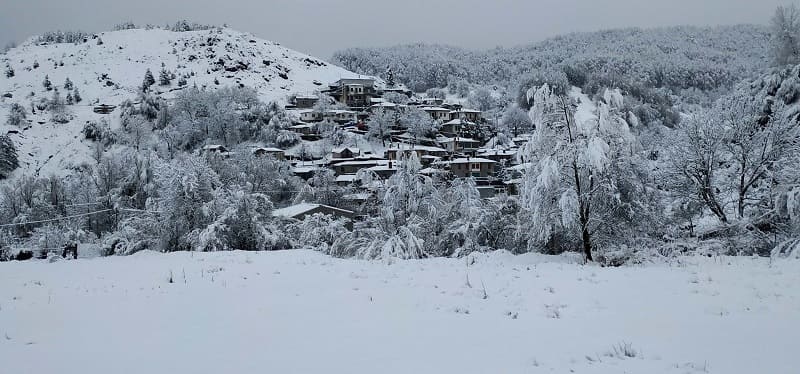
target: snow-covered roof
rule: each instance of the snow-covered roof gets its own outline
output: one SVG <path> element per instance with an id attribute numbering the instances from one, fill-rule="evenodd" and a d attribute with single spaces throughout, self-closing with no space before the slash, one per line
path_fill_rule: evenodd
<path id="1" fill-rule="evenodd" d="M 442 124 L 445 125 L 463 125 L 461 124 L 468 125 L 474 125 L 474 122 L 459 119 L 455 119 Z"/>
<path id="2" fill-rule="evenodd" d="M 341 153 L 346 150 L 350 150 L 350 152 L 355 153 L 360 153 L 360 149 L 355 147 L 339 147 L 332 149 L 331 153 Z"/>
<path id="3" fill-rule="evenodd" d="M 291 169 L 292 173 L 306 173 L 315 171 L 320 169 L 319 167 L 313 166 L 298 166 Z"/>
<path id="4" fill-rule="evenodd" d="M 388 164 L 389 160 L 365 160 L 361 161 L 349 161 L 338 163 L 334 166 L 362 166 L 373 165 Z"/>
<path id="5" fill-rule="evenodd" d="M 329 114 L 355 114 L 356 112 L 348 110 L 336 109 L 332 110 L 328 110 L 324 113 Z"/>
<path id="6" fill-rule="evenodd" d="M 336 177 L 336 182 L 352 182 L 356 180 L 356 175 L 354 174 L 344 174 Z"/>
<path id="7" fill-rule="evenodd" d="M 253 152 L 264 151 L 262 152 L 278 153 L 278 152 L 282 153 L 285 151 L 283 150 L 278 148 L 270 147 L 254 147 L 253 150 Z"/>
<path id="8" fill-rule="evenodd" d="M 449 112 L 452 113 L 478 113 L 478 114 L 482 113 L 482 112 L 478 110 L 468 109 L 458 109 L 460 110 L 456 110 Z"/>
<path id="9" fill-rule="evenodd" d="M 512 156 L 516 154 L 516 150 L 510 150 L 488 149 L 478 149 L 477 153 L 484 156 Z"/>
<path id="10" fill-rule="evenodd" d="M 321 204 L 305 203 L 302 203 L 294 205 L 285 208 L 273 210 L 272 215 L 276 217 L 295 218 L 296 217 L 322 207 L 335 211 L 346 214 L 353 214 L 353 212 L 348 210 L 342 209 Z"/>
<path id="11" fill-rule="evenodd" d="M 462 137 L 451 138 L 445 137 L 437 137 L 436 141 L 440 143 L 452 143 L 457 141 L 460 143 L 480 143 L 479 141 L 474 139 Z"/>
<path id="12" fill-rule="evenodd" d="M 446 150 L 442 148 L 433 146 L 417 145 L 410 144 L 404 143 L 399 143 L 395 146 L 392 146 L 386 150 L 389 151 L 396 151 L 417 150 L 429 152 L 446 152 Z"/>
<path id="13" fill-rule="evenodd" d="M 445 108 L 437 107 L 421 107 L 420 109 L 424 111 L 440 111 L 449 112 L 450 110 Z"/>
<path id="14" fill-rule="evenodd" d="M 475 157 L 470 157 L 472 158 L 460 158 L 454 159 L 444 163 L 453 164 L 478 163 L 489 163 L 493 164 L 497 162 L 496 161 L 488 159 Z"/>

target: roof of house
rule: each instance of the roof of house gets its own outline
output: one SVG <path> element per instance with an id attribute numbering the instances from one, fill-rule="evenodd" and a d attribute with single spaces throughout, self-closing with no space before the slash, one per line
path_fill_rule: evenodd
<path id="1" fill-rule="evenodd" d="M 312 211 L 321 207 L 323 207 L 326 209 L 345 214 L 352 215 L 354 212 L 347 210 L 329 206 L 321 204 L 305 203 L 302 203 L 294 205 L 285 208 L 273 210 L 272 215 L 276 217 L 294 218 Z"/>
<path id="2" fill-rule="evenodd" d="M 345 151 L 346 150 L 348 150 L 353 153 L 360 153 L 360 149 L 355 147 L 339 147 L 332 149 L 331 153 L 341 153 Z"/>
<path id="3" fill-rule="evenodd" d="M 254 152 L 262 151 L 265 152 L 276 153 L 281 152 L 279 153 L 284 153 L 284 150 L 278 148 L 270 147 L 255 147 L 251 150 Z"/>
<path id="4" fill-rule="evenodd" d="M 442 148 L 433 146 L 417 145 L 410 144 L 404 143 L 396 143 L 398 144 L 387 149 L 387 151 L 393 151 L 395 152 L 400 151 L 417 150 L 429 152 L 446 152 L 446 150 Z"/>
<path id="5" fill-rule="evenodd" d="M 474 139 L 463 137 L 450 138 L 446 137 L 437 137 L 436 141 L 440 143 L 451 143 L 456 142 L 456 138 L 459 143 L 480 143 L 479 141 Z"/>
<path id="6" fill-rule="evenodd" d="M 445 125 L 463 125 L 461 124 L 468 125 L 474 125 L 474 122 L 459 119 L 455 119 L 442 124 Z"/>
<path id="7" fill-rule="evenodd" d="M 336 182 L 352 182 L 356 180 L 356 175 L 354 174 L 344 174 L 336 177 Z"/>
<path id="8" fill-rule="evenodd" d="M 421 110 L 428 111 L 439 111 L 450 112 L 450 110 L 445 108 L 437 107 L 422 107 Z"/>
<path id="9" fill-rule="evenodd" d="M 329 114 L 355 114 L 356 112 L 348 110 L 336 109 L 332 110 L 328 110 L 324 113 Z"/>
<path id="10" fill-rule="evenodd" d="M 343 166 L 363 166 L 388 164 L 389 160 L 384 160 L 380 159 L 382 160 L 374 160 L 352 161 L 348 161 L 335 164 L 334 167 Z"/>
<path id="11" fill-rule="evenodd" d="M 467 109 L 458 109 L 460 110 L 456 110 L 449 112 L 452 113 L 479 113 L 477 114 L 483 113 L 479 110 Z"/>
<path id="12" fill-rule="evenodd" d="M 496 161 L 488 159 L 475 157 L 470 157 L 472 158 L 460 158 L 454 159 L 446 162 L 444 163 L 454 164 L 475 163 L 489 163 L 493 164 L 497 162 Z"/>

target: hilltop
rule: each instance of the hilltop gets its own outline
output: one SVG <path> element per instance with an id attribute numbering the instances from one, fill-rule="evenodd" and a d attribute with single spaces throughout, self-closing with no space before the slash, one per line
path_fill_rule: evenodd
<path id="1" fill-rule="evenodd" d="M 99 104 L 117 105 L 127 99 L 137 100 L 146 71 L 150 70 L 158 80 L 162 68 L 174 76 L 169 86 L 153 85 L 153 92 L 162 98 L 170 99 L 181 89 L 194 86 L 210 88 L 237 86 L 253 88 L 263 102 L 284 102 L 292 93 L 309 93 L 330 82 L 358 75 L 314 57 L 288 49 L 277 43 L 258 38 L 251 34 L 225 28 L 180 32 L 154 28 L 122 30 L 89 35 L 75 43 L 41 43 L 42 38 L 34 38 L 0 56 L 0 67 L 10 66 L 14 73 L 13 77 L 0 76 L 0 115 L 3 119 L 0 132 L 9 134 L 17 146 L 22 168 L 37 174 L 58 173 L 91 155 L 91 144 L 82 140 L 80 132 L 86 122 L 99 120 L 103 115 L 94 113 L 92 109 Z M 54 92 L 43 87 L 46 76 L 52 84 L 53 90 L 59 90 L 63 99 L 68 93 L 64 86 L 67 77 L 79 91 L 82 101 L 67 106 L 73 118 L 68 123 L 54 124 L 48 115 L 32 114 L 32 103 L 53 97 Z M 22 104 L 29 113 L 30 124 L 19 129 L 5 128 L 5 118 L 12 103 Z"/>

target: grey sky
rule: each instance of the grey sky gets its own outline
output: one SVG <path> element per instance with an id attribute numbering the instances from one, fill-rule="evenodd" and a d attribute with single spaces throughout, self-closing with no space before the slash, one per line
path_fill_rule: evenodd
<path id="1" fill-rule="evenodd" d="M 23 40 L 32 35 L 55 29 L 80 29 L 93 32 L 108 30 L 115 24 L 128 20 L 138 24 L 163 24 L 181 19 L 203 23 L 220 24 L 226 23 L 232 27 L 316 56 L 327 58 L 336 50 L 356 46 L 382 46 L 412 42 L 444 43 L 471 48 L 519 45 L 562 33 L 633 26 L 646 27 L 678 25 L 709 25 L 747 23 L 767 23 L 775 7 L 790 0 L 467 0 L 289 0 L 0 0 L 0 43 Z"/>

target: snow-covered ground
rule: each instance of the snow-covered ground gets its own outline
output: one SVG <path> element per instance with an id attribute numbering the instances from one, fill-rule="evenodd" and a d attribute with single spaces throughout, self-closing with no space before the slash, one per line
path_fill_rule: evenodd
<path id="1" fill-rule="evenodd" d="M 514 256 L 501 252 L 458 259 L 385 262 L 335 259 L 311 251 L 156 254 L 147 252 L 128 257 L 99 258 L 56 262 L 39 261 L 0 263 L 0 367 L 4 373 L 544 373 L 797 373 L 796 355 L 800 333 L 800 262 L 745 258 L 684 258 L 672 263 L 614 269 L 579 265 L 564 257 Z"/>
<path id="2" fill-rule="evenodd" d="M 17 148 L 21 167 L 14 175 L 64 175 L 72 168 L 91 161 L 93 143 L 85 140 L 81 131 L 87 121 L 99 121 L 104 117 L 113 124 L 119 122 L 119 109 L 108 115 L 95 114 L 92 109 L 98 104 L 118 105 L 126 99 L 138 100 L 145 72 L 149 69 L 158 80 L 161 67 L 177 75 L 169 86 L 153 85 L 153 93 L 169 101 L 182 89 L 195 85 L 212 89 L 221 87 L 242 86 L 254 89 L 262 101 L 285 103 L 291 94 L 310 94 L 341 78 L 353 78 L 359 75 L 311 56 L 284 47 L 277 43 L 258 38 L 250 34 L 226 28 L 200 31 L 179 32 L 157 29 L 146 30 L 142 29 L 115 31 L 97 34 L 104 41 L 100 46 L 95 39 L 77 44 L 70 43 L 38 45 L 31 41 L 0 55 L 0 70 L 10 65 L 16 73 L 12 78 L 0 73 L 0 95 L 9 94 L 12 98 L 0 97 L 0 135 L 8 134 Z M 68 92 L 64 87 L 67 77 L 73 82 L 84 100 L 66 107 L 73 118 L 68 124 L 56 124 L 50 121 L 51 113 L 39 111 L 31 115 L 31 102 L 52 98 L 54 92 L 45 90 L 43 83 L 46 76 L 64 100 Z M 14 102 L 26 108 L 30 123 L 22 128 L 6 126 L 6 118 Z M 179 87 L 178 81 L 180 76 L 186 76 L 187 86 Z"/>

